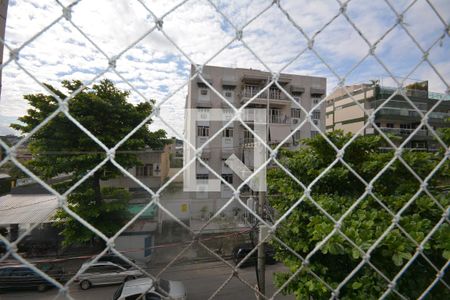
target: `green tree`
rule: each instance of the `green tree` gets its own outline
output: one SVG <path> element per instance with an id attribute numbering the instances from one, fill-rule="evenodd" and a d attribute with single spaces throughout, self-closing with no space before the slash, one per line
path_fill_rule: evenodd
<path id="1" fill-rule="evenodd" d="M 449 196 L 435 188 L 449 178 L 448 161 L 428 182 L 428 188 L 438 204 L 427 193 L 421 192 L 410 205 L 408 203 L 420 188 L 420 182 L 397 158 L 374 183 L 372 190 L 375 196 L 365 195 L 366 187 L 356 175 L 340 162 L 328 171 L 311 189 L 311 197 L 332 217 L 337 220 L 344 215 L 357 200 L 362 200 L 343 220 L 339 230 L 366 253 L 394 220 L 387 207 L 394 215 L 407 204 L 408 208 L 404 210 L 398 223 L 402 229 L 394 227 L 370 254 L 370 263 L 391 280 L 415 253 L 417 246 L 440 220 L 450 203 Z M 297 299 L 328 299 L 332 293 L 323 283 L 307 271 L 313 271 L 335 290 L 338 286 L 363 259 L 361 252 L 341 234 L 335 233 L 311 258 L 308 265 L 286 287 L 282 292 L 295 295 Z M 304 258 L 335 228 L 335 224 L 307 198 L 287 216 L 277 229 L 276 235 Z M 323 137 L 317 136 L 305 142 L 307 146 L 297 151 L 282 151 L 280 159 L 295 177 L 307 186 L 325 170 L 336 158 L 336 153 Z M 373 179 L 388 163 L 394 156 L 394 151 L 382 152 L 378 149 L 385 144 L 381 136 L 364 136 L 357 138 L 345 151 L 344 160 L 367 182 Z M 388 282 L 366 263 L 340 291 L 339 299 L 376 299 L 388 288 Z M 282 170 L 274 168 L 268 171 L 269 197 L 270 204 L 282 215 L 304 195 L 303 188 Z M 420 255 L 397 282 L 396 289 L 406 297 L 417 298 L 434 279 L 437 271 Z M 448 222 L 444 222 L 424 246 L 423 252 L 432 263 L 441 268 L 450 257 L 450 229 Z M 407 163 L 422 179 L 426 178 L 443 157 L 442 153 L 404 151 L 402 157 Z M 302 266 L 302 260 L 273 240 L 276 251 L 276 257 L 288 267 L 289 271 L 275 275 L 279 287 Z M 336 131 L 328 134 L 329 138 L 339 149 L 351 138 L 350 134 Z M 449 299 L 450 293 L 444 285 L 437 284 L 431 294 L 431 299 Z M 450 277 L 447 273 L 443 279 L 449 282 Z M 394 299 L 399 297 L 391 292 L 390 297 Z"/>
<path id="2" fill-rule="evenodd" d="M 32 159 L 26 165 L 41 178 L 47 180 L 63 175 L 69 178 L 65 181 L 54 185 L 57 190 L 64 191 L 77 182 L 106 158 L 106 154 L 104 150 L 61 112 L 32 136 L 29 143 L 29 148 L 32 153 Z M 84 89 L 70 100 L 68 105 L 69 113 L 103 143 L 109 148 L 114 146 L 147 117 L 151 114 L 154 102 L 134 105 L 126 101 L 130 93 L 119 89 L 109 80 L 105 79 L 89 88 Z M 118 190 L 102 190 L 100 184 L 102 180 L 112 179 L 122 173 L 109 161 L 68 196 L 69 207 L 87 221 L 107 235 L 115 233 L 123 224 L 127 218 L 126 205 L 129 196 L 126 192 Z M 166 133 L 162 130 L 151 132 L 147 127 L 153 120 L 149 120 L 119 148 L 114 159 L 126 169 L 140 164 L 135 151 L 149 147 L 154 149 L 163 147 L 166 142 Z M 24 116 L 19 118 L 20 123 L 12 124 L 11 127 L 24 133 L 28 133 L 41 123 L 58 108 L 58 101 L 52 96 L 39 93 L 24 96 L 31 107 Z M 62 229 L 66 244 L 88 241 L 95 235 L 61 210 L 56 218 Z M 81 81 L 62 81 L 65 93 L 47 84 L 45 85 L 63 100 L 81 86 Z"/>

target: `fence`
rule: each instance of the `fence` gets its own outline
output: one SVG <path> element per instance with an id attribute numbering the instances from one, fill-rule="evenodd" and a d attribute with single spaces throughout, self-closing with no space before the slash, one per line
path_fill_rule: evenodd
<path id="1" fill-rule="evenodd" d="M 430 0 L 422 1 L 433 13 L 442 30 L 425 49 L 404 21 L 404 16 L 421 1 L 414 1 L 400 10 L 392 0 L 385 0 L 385 13 L 393 16 L 391 25 L 383 29 L 378 39 L 371 42 L 349 13 L 349 8 L 367 5 L 364 1 L 336 1 L 336 10 L 329 20 L 310 35 L 291 15 L 302 12 L 287 11 L 284 0 L 266 1 L 259 11 L 254 11 L 252 16 L 245 24 L 238 26 L 223 10 L 223 6 L 212 0 L 206 1 L 235 35 L 230 41 L 224 42 L 220 50 L 200 64 L 196 63 L 180 44 L 165 31 L 169 16 L 189 2 L 185 0 L 175 5 L 162 15 L 155 15 L 151 2 L 137 1 L 148 16 L 148 29 L 144 35 L 128 44 L 126 48 L 112 56 L 90 38 L 88 33 L 73 21 L 74 8 L 87 1 L 75 1 L 67 5 L 59 1 L 60 15 L 18 47 L 14 48 L 2 41 L 9 55 L 0 68 L 14 64 L 56 100 L 58 108 L 13 146 L 0 139 L 0 145 L 7 153 L 0 165 L 11 162 L 32 179 L 58 198 L 59 208 L 94 233 L 105 243 L 106 247 L 90 264 L 110 250 L 137 268 L 144 274 L 156 281 L 191 245 L 202 247 L 213 257 L 229 268 L 229 276 L 208 299 L 220 298 L 221 292 L 233 278 L 239 279 L 245 286 L 264 299 L 274 299 L 282 292 L 304 291 L 296 296 L 300 299 L 337 298 L 356 297 L 358 291 L 378 291 L 368 297 L 387 299 L 396 298 L 407 299 L 411 297 L 423 299 L 431 295 L 436 299 L 443 299 L 449 295 L 448 259 L 449 227 L 449 206 L 443 192 L 430 191 L 428 185 L 448 164 L 450 150 L 448 145 L 428 121 L 433 112 L 446 99 L 440 97 L 429 111 L 425 112 L 419 109 L 404 91 L 405 80 L 399 80 L 377 49 L 392 31 L 399 30 L 405 33 L 422 57 L 405 77 L 412 75 L 421 64 L 427 64 L 449 92 L 448 80 L 429 58 L 430 52 L 444 41 L 448 42 L 449 26 L 444 13 Z M 159 108 L 174 95 L 195 79 L 199 80 L 233 110 L 233 117 L 222 129 L 232 122 L 237 121 L 254 135 L 253 129 L 241 119 L 243 111 L 253 101 L 275 85 L 280 92 L 280 96 L 290 100 L 307 117 L 280 143 L 273 148 L 255 134 L 253 141 L 261 143 L 269 153 L 267 160 L 236 188 L 203 161 L 204 166 L 232 191 L 231 198 L 195 231 L 166 207 L 159 197 L 176 177 L 200 158 L 202 152 L 221 131 L 210 133 L 207 141 L 197 148 L 178 132 L 177 137 L 197 154 L 192 160 L 184 162 L 183 167 L 157 190 L 151 190 L 116 160 L 117 150 L 151 118 L 157 119 L 176 133 Z M 113 147 L 109 147 L 74 117 L 69 108 L 70 101 L 109 70 L 115 74 L 146 102 L 150 100 L 117 70 L 117 65 L 129 50 L 154 31 L 160 32 L 169 44 L 178 50 L 180 55 L 195 67 L 193 76 L 155 105 L 152 113 Z M 233 265 L 207 246 L 200 236 L 202 231 L 233 203 L 238 203 L 260 224 L 269 228 L 270 235 L 259 241 L 244 260 L 254 254 L 258 246 L 270 238 L 282 249 L 281 260 L 291 258 L 290 272 L 279 285 L 273 295 L 262 294 L 253 283 L 241 276 L 239 265 Z M 63 115 L 90 138 L 104 152 L 104 159 L 62 194 L 36 175 L 16 157 L 17 151 L 59 114 Z M 107 68 L 98 71 L 92 79 L 86 81 L 65 98 L 44 84 L 20 63 L 22 50 L 62 20 L 66 20 L 92 46 L 109 62 Z M 340 145 L 313 122 L 313 112 L 327 102 L 324 97 L 310 109 L 304 108 L 278 81 L 280 74 L 308 51 L 327 68 L 333 79 L 358 108 L 368 116 L 357 133 Z M 107 163 L 113 165 L 147 192 L 151 201 L 113 236 L 107 236 L 73 211 L 67 203 L 67 197 Z M 122 253 L 115 249 L 114 241 L 153 204 L 193 237 L 160 273 L 153 274 L 132 262 Z M 219 92 L 203 74 L 203 66 L 211 62 L 233 43 L 239 43 L 272 75 L 265 88 L 251 94 L 251 99 L 239 107 L 232 103 Z M 295 28 L 307 45 L 278 70 L 271 68 L 246 39 L 246 29 L 273 8 Z M 241 198 L 240 191 L 258 172 L 270 164 L 284 174 L 286 182 L 296 185 L 303 192 L 272 220 L 260 215 L 246 205 L 246 201 Z M 306 185 L 286 164 L 282 157 L 283 144 L 307 123 L 323 138 L 324 145 L 333 151 L 333 159 Z M 327 29 L 332 27 L 337 18 L 344 18 L 347 24 L 366 44 L 368 51 L 344 74 L 328 63 L 329 58 L 316 50 L 317 41 Z M 397 86 L 389 97 L 369 113 L 347 88 L 348 78 L 369 57 L 373 58 Z M 370 178 L 365 178 L 346 159 L 353 146 L 370 126 L 393 150 L 385 165 Z M 393 143 L 383 128 L 375 123 L 375 113 L 381 112 L 395 95 L 401 95 L 421 120 L 418 128 L 405 131 L 408 136 L 400 145 Z M 331 204 L 325 204 L 317 195 L 317 188 L 338 164 L 364 188 L 360 194 L 337 215 L 328 211 L 333 209 Z M 376 190 L 378 180 L 390 172 L 392 167 L 398 165 L 415 178 L 418 187 L 407 200 L 394 209 L 380 198 Z M 344 228 L 354 212 L 360 209 L 368 198 L 378 204 L 378 209 L 391 218 L 390 224 L 381 224 L 370 244 L 364 245 Z M 403 156 L 407 144 L 413 136 L 422 132 L 424 127 L 442 148 L 436 163 L 426 175 L 411 167 Z M 318 216 L 327 221 L 314 226 L 328 226 L 323 235 L 318 234 L 316 239 L 300 251 L 282 232 L 284 226 L 295 226 L 290 219 L 291 214 L 309 210 L 309 219 Z M 10 257 L 27 266 L 57 288 L 60 294 L 72 300 L 69 287 L 88 267 L 81 269 L 64 284 L 51 277 L 18 253 L 18 245 L 38 224 L 34 224 L 12 242 L 0 235 L 1 240 L 6 246 L 7 253 L 1 257 L 0 262 Z M 398 250 L 389 268 L 378 264 L 378 251 L 387 238 L 391 239 L 394 231 L 411 244 L 411 248 Z M 356 262 L 346 270 L 333 270 L 332 263 L 328 266 L 330 274 L 314 263 L 329 252 L 344 255 L 349 248 Z M 414 283 L 402 281 L 419 260 L 427 269 L 426 286 L 412 297 L 404 287 Z M 440 212 L 427 219 L 418 213 L 412 220 L 409 211 L 424 194 L 435 211 Z M 430 256 L 430 244 L 438 234 L 445 242 L 440 249 L 446 253 L 445 259 Z M 404 223 L 405 218 L 427 231 L 411 235 L 411 223 Z M 335 239 L 341 240 L 343 250 L 333 249 L 324 250 Z M 331 272 L 345 272 L 339 281 L 330 283 Z M 439 286 L 439 294 L 432 294 Z M 374 283 L 373 278 L 382 283 Z"/>

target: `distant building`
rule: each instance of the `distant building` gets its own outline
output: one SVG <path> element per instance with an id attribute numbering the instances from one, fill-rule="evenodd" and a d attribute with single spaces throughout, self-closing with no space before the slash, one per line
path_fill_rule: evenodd
<path id="1" fill-rule="evenodd" d="M 289 96 L 293 97 L 294 102 L 275 84 L 262 91 L 272 80 L 272 73 L 251 69 L 208 66 L 203 66 L 203 77 L 221 95 L 237 108 L 247 105 L 248 110 L 243 114 L 251 114 L 253 109 L 266 109 L 267 143 L 274 146 L 285 140 L 298 125 L 305 120 L 306 114 L 296 105 L 294 101 L 309 111 L 321 101 L 326 93 L 326 78 L 291 74 L 280 74 L 278 82 Z M 233 116 L 233 112 L 225 102 L 198 77 L 189 83 L 185 108 L 190 109 L 196 109 L 197 114 L 208 116 L 203 120 L 193 119 L 192 115 L 185 118 L 185 138 L 198 148 L 214 135 L 218 133 L 227 122 Z M 242 182 L 241 178 L 231 170 L 225 162 L 233 153 L 249 168 L 253 170 L 254 166 L 252 159 L 253 155 L 251 146 L 256 141 L 253 135 L 240 122 L 234 121 L 204 148 L 201 155 L 203 161 L 224 178 L 227 182 L 236 187 Z M 208 207 L 208 212 L 214 212 L 222 206 L 224 202 L 230 199 L 232 190 L 222 183 L 220 192 L 210 192 L 192 193 L 192 199 L 196 199 L 200 208 Z M 319 131 L 306 122 L 293 136 L 287 139 L 283 145 L 290 148 L 297 147 L 302 139 L 316 135 Z M 194 178 L 200 181 L 212 179 L 218 179 L 198 161 L 193 172 L 191 168 L 184 173 L 184 181 Z M 312 120 L 321 131 L 325 131 L 325 105 L 320 104 L 312 112 Z M 196 154 L 185 144 L 184 155 L 184 162 L 190 161 Z M 254 128 L 254 120 L 244 120 L 250 128 Z M 223 115 L 223 121 L 214 117 L 207 117 L 216 114 Z M 191 77 L 195 74 L 196 70 L 195 66 L 191 66 Z M 249 102 L 255 96 L 256 98 Z"/>
<path id="2" fill-rule="evenodd" d="M 26 141 L 16 149 L 16 159 L 17 159 L 22 162 L 30 160 L 32 157 L 32 155 L 29 149 L 28 150 L 28 145 L 29 141 Z M 22 138 L 22 137 L 10 134 L 8 135 L 0 136 L 0 139 L 6 143 L 7 145 L 12 146 L 16 145 Z M 0 160 L 4 158 L 7 154 L 4 148 L 0 147 Z"/>
<path id="3" fill-rule="evenodd" d="M 6 195 L 6 194 L 10 193 L 11 189 L 11 182 L 12 180 L 10 175 L 5 173 L 0 173 L 0 196 Z"/>
<path id="4" fill-rule="evenodd" d="M 158 189 L 169 175 L 170 161 L 170 149 L 169 145 L 165 145 L 164 148 L 159 150 L 147 149 L 136 151 L 136 155 L 141 164 L 127 170 L 138 179 L 146 186 L 154 190 Z M 143 194 L 145 199 L 151 197 L 143 188 L 129 177 L 124 175 L 120 175 L 112 179 L 100 182 L 102 187 L 117 187 L 124 188 L 130 191 L 139 194 Z"/>
<path id="5" fill-rule="evenodd" d="M 350 95 L 364 107 L 365 112 L 356 104 L 343 88 L 339 88 L 327 97 L 326 106 L 326 131 L 340 129 L 346 132 L 355 133 L 362 128 L 368 119 L 368 115 L 381 105 L 384 106 L 376 112 L 374 123 L 385 133 L 397 136 L 396 143 L 400 145 L 421 123 L 422 119 L 419 114 L 403 96 L 396 95 L 386 103 L 386 99 L 390 98 L 396 89 L 376 84 L 359 84 L 346 87 Z M 445 99 L 429 115 L 428 123 L 435 129 L 449 126 L 447 120 L 450 116 L 450 96 L 443 94 L 429 92 L 427 82 L 420 82 L 405 87 L 403 91 L 418 109 L 424 114 L 434 107 L 438 100 Z M 427 127 L 423 126 L 408 142 L 405 147 L 420 150 L 434 150 L 438 147 L 438 143 Z M 363 134 L 379 134 L 376 129 L 370 125 L 364 129 Z"/>
<path id="6" fill-rule="evenodd" d="M 51 235 L 54 240 L 56 235 L 48 234 L 46 233 L 53 231 L 50 227 L 49 223 L 51 223 L 52 219 L 58 208 L 58 201 L 56 196 L 47 194 L 8 194 L 0 197 L 0 228 L 8 232 L 7 237 L 9 241 L 14 241 L 36 223 L 40 223 L 40 226 L 34 229 L 30 235 L 46 236 L 47 238 Z M 47 241 L 53 240 L 49 238 Z"/>

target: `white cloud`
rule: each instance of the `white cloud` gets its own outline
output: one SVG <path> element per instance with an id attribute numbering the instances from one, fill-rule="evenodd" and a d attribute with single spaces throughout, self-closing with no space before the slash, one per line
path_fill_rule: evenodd
<path id="1" fill-rule="evenodd" d="M 21 50 L 19 63 L 40 81 L 50 83 L 58 87 L 62 79 L 73 79 L 90 80 L 99 72 L 108 67 L 108 59 L 67 21 L 63 19 Z M 188 79 L 190 69 L 189 61 L 156 29 L 123 54 L 117 63 L 117 71 L 146 97 L 162 101 Z M 137 1 L 84 1 L 73 8 L 72 21 L 110 57 L 118 54 L 150 30 L 154 25 L 153 16 Z M 236 36 L 232 26 L 205 0 L 192 0 L 177 8 L 163 19 L 163 27 L 168 36 L 196 63 L 203 63 Z M 244 40 L 259 57 L 273 70 L 278 71 L 308 45 L 306 40 L 277 7 L 273 6 L 244 29 Z M 325 61 L 341 76 L 350 70 L 368 51 L 368 46 L 342 15 L 318 34 L 315 40 L 315 48 Z M 16 49 L 62 14 L 61 6 L 52 1 L 11 1 L 7 17 L 6 43 Z M 21 95 L 38 92 L 43 92 L 42 88 L 12 63 L 3 68 L 3 87 L 0 105 L 0 126 L 25 113 L 27 107 Z M 348 5 L 347 12 L 351 20 L 363 33 L 370 43 L 377 41 L 396 21 L 395 13 L 382 1 L 353 0 Z M 395 28 L 379 44 L 376 53 L 396 76 L 406 76 L 423 56 L 402 28 Z M 310 38 L 340 11 L 336 1 L 283 0 L 281 5 Z M 425 1 L 418 1 L 405 14 L 406 27 L 424 48 L 429 47 L 444 31 L 444 26 Z M 214 2 L 237 27 L 241 27 L 272 2 L 255 0 L 234 1 L 215 0 Z M 215 65 L 263 69 L 262 64 L 239 42 L 235 42 L 210 62 Z M 309 49 L 284 71 L 310 75 L 327 76 L 330 91 L 337 82 L 333 74 Z M 183 111 L 187 88 L 183 87 L 162 108 L 162 117 L 181 133 L 183 129 Z M 450 73 L 449 58 L 450 42 L 447 34 L 442 42 L 442 47 L 439 42 L 430 52 L 430 59 L 447 83 Z M 387 75 L 385 71 L 371 56 L 348 77 L 351 83 Z M 446 90 L 446 85 L 429 66 L 423 65 L 410 76 L 430 81 L 430 87 L 441 93 Z M 159 18 L 178 5 L 179 1 L 149 0 L 145 4 Z M 450 2 L 443 0 L 430 1 L 448 24 L 450 16 Z M 391 1 L 398 12 L 408 7 L 409 1 Z M 110 72 L 102 76 L 116 80 L 121 88 L 130 89 L 128 85 L 120 82 L 120 78 Z M 133 102 L 144 101 L 138 94 L 132 93 L 131 98 Z M 4 60 L 8 59 L 9 51 L 5 49 Z M 155 121 L 154 127 L 162 126 L 161 122 Z"/>

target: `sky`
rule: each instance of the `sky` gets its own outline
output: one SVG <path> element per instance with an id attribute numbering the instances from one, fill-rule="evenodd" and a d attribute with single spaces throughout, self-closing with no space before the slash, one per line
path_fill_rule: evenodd
<path id="1" fill-rule="evenodd" d="M 62 80 L 79 79 L 86 83 L 108 68 L 108 58 L 121 54 L 116 65 L 116 71 L 133 86 L 134 90 L 111 70 L 95 80 L 110 78 L 121 88 L 131 90 L 130 101 L 136 103 L 152 99 L 159 103 L 171 95 L 161 108 L 161 117 L 182 136 L 185 102 L 191 62 L 218 66 L 248 68 L 298 74 L 327 77 L 328 93 L 339 83 L 334 73 L 345 77 L 348 84 L 366 82 L 372 79 L 381 79 L 383 84 L 392 85 L 394 81 L 373 55 L 360 62 L 369 53 L 369 46 L 343 15 L 338 16 L 340 7 L 337 0 L 280 0 L 280 7 L 290 15 L 291 23 L 277 5 L 269 6 L 273 1 L 239 0 L 210 0 L 224 15 L 218 13 L 213 5 L 205 0 L 192 0 L 180 5 L 181 1 L 164 0 L 128 1 L 84 0 L 73 6 L 70 22 L 62 18 L 31 42 L 27 42 L 62 15 L 62 7 L 55 1 L 10 0 L 6 26 L 5 43 L 11 49 L 20 48 L 18 64 L 11 62 L 2 68 L 3 78 L 0 105 L 0 135 L 14 133 L 9 124 L 25 113 L 28 107 L 22 95 L 46 92 L 35 80 L 59 87 Z M 427 1 L 391 0 L 392 9 L 386 1 L 353 0 L 348 3 L 346 11 L 350 20 L 370 43 L 377 43 L 375 54 L 396 78 L 408 77 L 407 81 L 428 80 L 431 91 L 443 93 L 447 91 L 450 80 L 450 38 L 444 24 L 450 23 L 450 0 L 429 0 L 440 16 L 435 13 Z M 434 44 L 428 56 L 435 69 L 425 62 L 416 67 L 424 56 L 409 35 L 399 26 L 392 28 L 398 21 L 393 9 L 400 13 L 404 10 L 403 25 L 424 50 Z M 244 26 L 243 41 L 251 48 L 252 53 L 239 41 L 230 42 L 236 37 L 235 29 Z M 313 51 L 305 49 L 309 44 L 298 28 L 310 37 L 316 34 Z M 155 17 L 162 20 L 164 34 L 157 30 L 149 33 L 155 23 Z M 176 135 L 156 118 L 151 128 L 165 128 L 170 136 Z M 9 50 L 5 47 L 3 62 L 7 61 L 10 56 Z M 59 1 L 66 6 L 73 1 Z M 210 60 L 223 47 L 222 51 Z"/>

